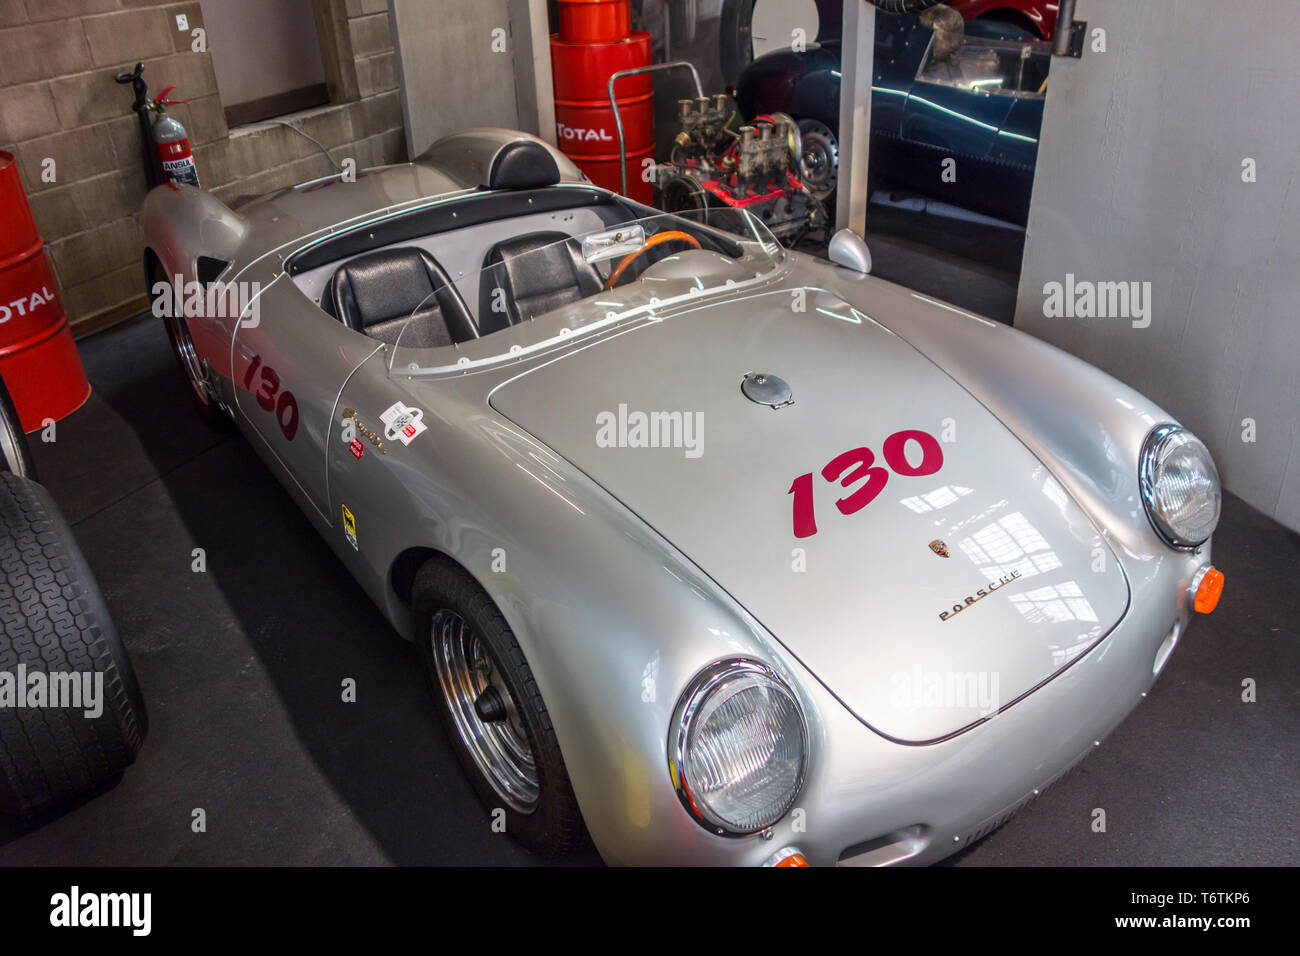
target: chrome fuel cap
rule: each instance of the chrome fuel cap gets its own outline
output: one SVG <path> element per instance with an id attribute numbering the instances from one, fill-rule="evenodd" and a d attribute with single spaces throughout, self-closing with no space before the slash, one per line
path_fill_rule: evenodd
<path id="1" fill-rule="evenodd" d="M 742 394 L 755 403 L 767 405 L 773 408 L 780 408 L 793 403 L 791 387 L 782 379 L 768 373 L 750 372 L 743 377 L 741 385 Z"/>

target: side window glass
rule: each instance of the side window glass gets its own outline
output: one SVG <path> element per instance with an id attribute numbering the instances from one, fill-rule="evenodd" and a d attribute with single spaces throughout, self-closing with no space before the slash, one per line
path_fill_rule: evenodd
<path id="1" fill-rule="evenodd" d="M 937 43 L 931 44 L 918 77 L 920 81 L 977 92 L 1012 95 L 1021 91 L 1024 47 L 1015 44 L 995 45 L 965 37 L 957 48 L 945 56 Z"/>
<path id="2" fill-rule="evenodd" d="M 1021 95 L 1038 96 L 1045 94 L 1051 59 L 1049 55 L 1032 50 L 1023 62 L 1020 89 Z"/>

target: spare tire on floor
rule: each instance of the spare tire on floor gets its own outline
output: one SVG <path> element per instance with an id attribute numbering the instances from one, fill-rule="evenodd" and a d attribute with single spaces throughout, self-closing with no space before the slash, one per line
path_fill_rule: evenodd
<path id="1" fill-rule="evenodd" d="M 90 791 L 111 780 L 134 761 L 147 731 L 147 716 L 135 674 L 88 567 L 65 520 L 44 487 L 17 475 L 0 472 L 0 812 L 24 815 Z"/>

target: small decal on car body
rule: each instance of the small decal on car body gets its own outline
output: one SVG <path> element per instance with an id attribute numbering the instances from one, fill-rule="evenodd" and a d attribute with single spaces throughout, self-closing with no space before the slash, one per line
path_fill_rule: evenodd
<path id="1" fill-rule="evenodd" d="M 361 459 L 364 453 L 364 445 L 359 439 L 353 438 L 349 444 L 349 450 L 355 459 Z"/>
<path id="2" fill-rule="evenodd" d="M 353 514 L 345 504 L 341 504 L 341 508 L 342 518 L 345 534 L 349 543 L 354 549 L 359 550 L 358 539 L 357 539 L 355 518 Z"/>
<path id="3" fill-rule="evenodd" d="M 963 602 L 954 604 L 951 609 L 939 612 L 940 621 L 945 621 L 949 619 L 1003 586 L 1020 577 L 1022 572 L 1017 570 L 1001 577 L 998 582 L 991 582 L 985 587 L 978 590 L 975 595 L 969 595 L 965 597 Z"/>
<path id="4" fill-rule="evenodd" d="M 385 426 L 385 437 L 390 440 L 400 439 L 404 445 L 409 445 L 413 439 L 427 429 L 422 420 L 424 411 L 416 407 L 407 407 L 400 401 L 395 403 L 380 416 Z"/>
<path id="5" fill-rule="evenodd" d="M 343 413 L 344 421 L 351 420 L 357 432 L 364 436 L 382 455 L 387 453 L 379 436 L 365 425 L 356 411 L 351 408 L 344 408 Z M 353 449 L 352 453 L 359 459 L 362 455 Z"/>

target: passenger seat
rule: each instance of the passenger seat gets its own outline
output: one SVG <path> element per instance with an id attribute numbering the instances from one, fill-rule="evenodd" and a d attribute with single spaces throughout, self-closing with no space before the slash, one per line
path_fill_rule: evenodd
<path id="1" fill-rule="evenodd" d="M 514 325 L 599 292 L 604 284 L 597 270 L 584 259 L 577 241 L 565 233 L 557 231 L 540 231 L 501 241 L 491 247 L 485 259 L 480 287 L 479 328 L 484 335 L 510 325 Z"/>

